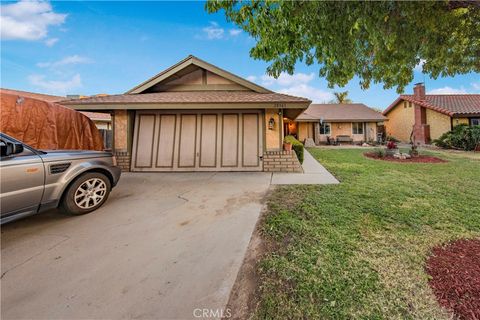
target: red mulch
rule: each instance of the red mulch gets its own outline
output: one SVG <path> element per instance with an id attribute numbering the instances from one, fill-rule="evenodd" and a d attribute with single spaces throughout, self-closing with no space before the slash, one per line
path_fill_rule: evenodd
<path id="1" fill-rule="evenodd" d="M 444 163 L 449 161 L 447 161 L 433 156 L 421 155 L 403 160 L 392 157 L 394 156 L 387 155 L 384 157 L 380 157 L 376 154 L 372 152 L 368 152 L 364 153 L 364 155 L 369 158 L 380 160 L 395 162 L 410 163 Z"/>
<path id="2" fill-rule="evenodd" d="M 439 303 L 446 308 L 453 311 L 456 318 L 478 320 L 480 319 L 480 239 L 474 239 L 470 240 L 462 239 L 444 246 L 435 247 L 432 251 L 432 255 L 427 259 L 426 270 L 431 277 L 429 283 L 433 290 Z"/>

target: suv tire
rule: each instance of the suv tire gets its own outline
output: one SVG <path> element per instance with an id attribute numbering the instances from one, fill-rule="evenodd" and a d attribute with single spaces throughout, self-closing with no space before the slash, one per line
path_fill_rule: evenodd
<path id="1" fill-rule="evenodd" d="M 89 213 L 99 208 L 107 199 L 111 190 L 111 183 L 107 176 L 101 173 L 95 172 L 91 172 L 89 173 L 85 173 L 79 176 L 66 190 L 60 204 L 60 209 L 65 213 L 71 215 L 80 215 Z"/>

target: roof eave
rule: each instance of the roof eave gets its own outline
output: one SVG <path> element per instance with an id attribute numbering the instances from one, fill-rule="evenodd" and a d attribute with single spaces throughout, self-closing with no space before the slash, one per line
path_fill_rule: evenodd
<path id="1" fill-rule="evenodd" d="M 258 109 L 271 108 L 298 109 L 306 109 L 310 103 L 301 101 L 299 102 L 273 102 L 222 102 L 216 103 L 208 102 L 200 103 L 196 102 L 188 103 L 129 103 L 128 102 L 114 103 L 109 102 L 105 103 L 82 103 L 78 104 L 72 103 L 65 104 L 66 107 L 78 110 L 105 110 L 128 109 L 134 110 L 149 109 L 200 109 L 198 110 L 207 109 Z"/>

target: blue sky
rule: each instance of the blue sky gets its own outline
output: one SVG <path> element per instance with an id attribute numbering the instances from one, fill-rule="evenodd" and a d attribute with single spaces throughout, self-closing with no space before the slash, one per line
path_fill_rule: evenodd
<path id="1" fill-rule="evenodd" d="M 1 87 L 60 95 L 73 94 L 122 93 L 191 54 L 225 69 L 276 91 L 308 97 L 316 102 L 325 102 L 331 99 L 333 91 L 348 91 L 351 100 L 384 109 L 398 96 L 395 89 L 384 90 L 381 84 L 373 85 L 367 90 L 360 90 L 358 79 L 354 79 L 344 88 L 329 89 L 325 80 L 318 77 L 318 66 L 298 65 L 293 76 L 282 75 L 278 80 L 265 76 L 267 63 L 250 58 L 249 51 L 255 42 L 251 37 L 226 21 L 223 13 L 215 14 L 206 13 L 203 2 L 83 2 L 79 1 L 53 2 L 2 2 L 1 43 Z M 428 93 L 480 93 L 480 75 L 473 73 L 452 78 L 430 79 L 422 74 L 420 70 L 415 70 L 415 80 L 406 88 L 405 93 L 411 93 L 413 83 L 425 81 Z"/>

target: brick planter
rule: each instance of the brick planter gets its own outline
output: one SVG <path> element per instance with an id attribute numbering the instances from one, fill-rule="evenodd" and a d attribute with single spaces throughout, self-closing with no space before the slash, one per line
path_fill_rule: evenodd
<path id="1" fill-rule="evenodd" d="M 299 173 L 303 172 L 302 166 L 298 160 L 296 155 L 294 151 L 266 151 L 263 156 L 263 168 L 265 172 L 295 172 Z"/>

